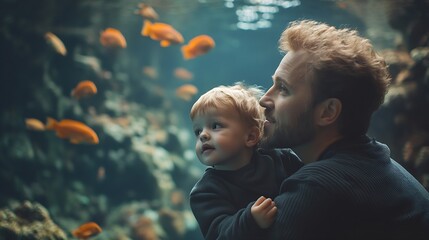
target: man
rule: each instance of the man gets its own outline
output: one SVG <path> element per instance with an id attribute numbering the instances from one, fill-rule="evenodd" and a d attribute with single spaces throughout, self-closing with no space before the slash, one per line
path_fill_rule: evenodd
<path id="1" fill-rule="evenodd" d="M 317 22 L 305 20 L 291 23 L 283 33 L 279 41 L 281 50 L 288 53 L 283 58 L 273 76 L 273 85 L 260 100 L 260 105 L 265 108 L 265 136 L 262 143 L 263 147 L 292 148 L 305 164 L 302 168 L 282 183 L 280 195 L 274 199 L 278 209 L 276 220 L 272 229 L 272 239 L 429 239 L 429 194 L 418 181 L 391 158 L 388 147 L 366 136 L 372 113 L 382 104 L 390 80 L 386 64 L 382 58 L 375 53 L 369 41 L 358 36 L 356 32 L 348 29 L 339 29 Z"/>

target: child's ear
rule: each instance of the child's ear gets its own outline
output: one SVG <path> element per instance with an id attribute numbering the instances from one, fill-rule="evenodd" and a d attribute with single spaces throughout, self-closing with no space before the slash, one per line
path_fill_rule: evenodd
<path id="1" fill-rule="evenodd" d="M 245 140 L 246 142 L 246 146 L 249 147 L 253 147 L 259 142 L 260 138 L 260 132 L 258 127 L 255 126 L 251 128 L 248 133 Z"/>

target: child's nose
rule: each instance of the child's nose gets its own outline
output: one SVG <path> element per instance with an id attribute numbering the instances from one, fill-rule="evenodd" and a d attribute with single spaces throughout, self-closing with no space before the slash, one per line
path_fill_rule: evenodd
<path id="1" fill-rule="evenodd" d="M 208 140 L 210 137 L 209 133 L 208 132 L 203 130 L 200 135 L 200 141 L 204 142 Z"/>

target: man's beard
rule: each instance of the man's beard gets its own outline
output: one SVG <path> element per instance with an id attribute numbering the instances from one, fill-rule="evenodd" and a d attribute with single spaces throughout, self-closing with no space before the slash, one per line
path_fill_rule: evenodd
<path id="1" fill-rule="evenodd" d="M 268 137 L 266 132 L 260 143 L 260 147 L 268 149 L 277 148 L 292 148 L 304 144 L 308 142 L 314 137 L 315 133 L 315 128 L 313 120 L 313 113 L 312 108 L 301 113 L 294 121 L 289 121 L 278 126 L 279 121 L 276 121 L 275 129 L 273 129 Z"/>

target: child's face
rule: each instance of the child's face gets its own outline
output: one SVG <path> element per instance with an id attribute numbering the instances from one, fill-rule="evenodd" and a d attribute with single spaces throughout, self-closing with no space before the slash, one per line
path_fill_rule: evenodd
<path id="1" fill-rule="evenodd" d="M 210 108 L 203 114 L 196 115 L 192 122 L 193 122 L 193 128 L 196 138 L 196 146 L 195 148 L 197 156 L 202 163 L 208 166 L 215 166 L 216 169 L 225 170 L 235 170 L 247 164 L 250 160 L 249 152 L 253 151 L 253 145 L 249 145 L 247 141 L 250 129 L 240 118 L 238 113 L 231 110 Z"/>

